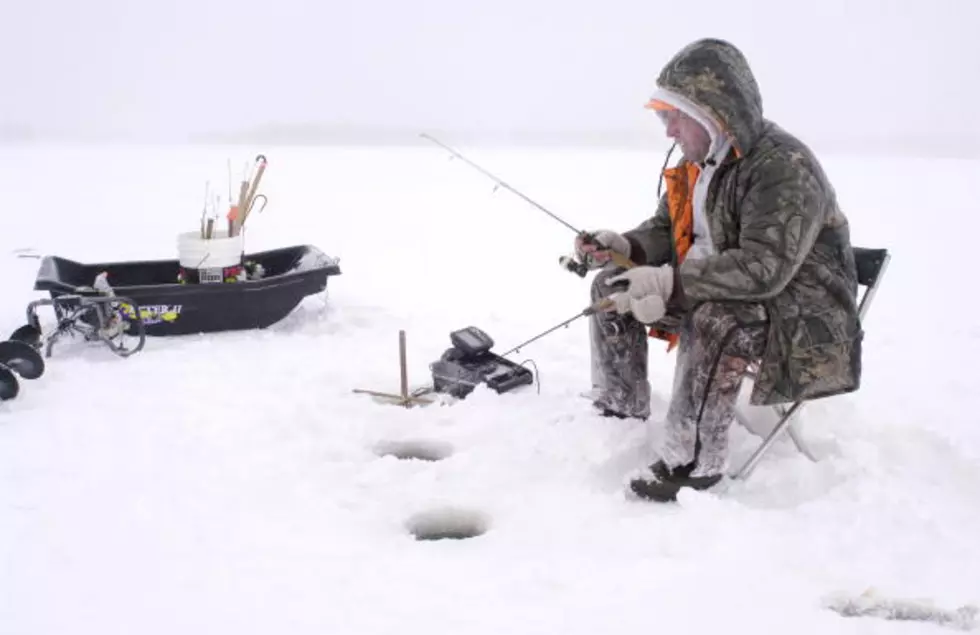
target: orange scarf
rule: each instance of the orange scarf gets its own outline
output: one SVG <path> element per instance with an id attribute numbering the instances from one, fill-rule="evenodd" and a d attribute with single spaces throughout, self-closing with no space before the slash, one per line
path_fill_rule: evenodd
<path id="1" fill-rule="evenodd" d="M 677 267 L 682 263 L 693 241 L 693 190 L 700 171 L 697 165 L 687 161 L 682 166 L 666 169 L 664 173 L 667 189 L 667 203 L 672 226 L 672 237 L 677 256 Z M 649 330 L 649 336 L 668 341 L 667 353 L 671 351 L 678 343 L 680 335 L 652 327 Z"/>

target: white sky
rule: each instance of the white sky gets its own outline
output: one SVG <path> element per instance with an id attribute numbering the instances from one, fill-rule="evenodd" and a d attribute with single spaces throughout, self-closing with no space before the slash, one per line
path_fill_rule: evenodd
<path id="1" fill-rule="evenodd" d="M 729 39 L 745 51 L 759 79 L 768 116 L 802 135 L 824 139 L 897 138 L 973 148 L 980 142 L 977 83 L 980 79 L 980 7 L 970 0 L 820 0 L 803 4 L 779 0 L 701 0 L 691 3 L 626 0 L 364 0 L 341 2 L 334 0 L 160 0 L 4 1 L 5 35 L 0 41 L 3 98 L 0 127 L 27 124 L 36 130 L 141 137 L 175 137 L 275 123 L 346 124 L 477 131 L 556 130 L 567 131 L 650 130 L 650 116 L 641 107 L 663 63 L 682 45 L 705 35 Z"/>

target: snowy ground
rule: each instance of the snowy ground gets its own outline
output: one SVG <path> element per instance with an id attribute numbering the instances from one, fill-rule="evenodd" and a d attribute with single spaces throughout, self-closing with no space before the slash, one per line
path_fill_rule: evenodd
<path id="1" fill-rule="evenodd" d="M 88 262 L 176 257 L 175 234 L 196 228 L 206 179 L 226 189 L 226 158 L 239 167 L 261 150 L 271 161 L 264 181 L 270 207 L 249 222 L 248 250 L 308 242 L 341 259 L 342 276 L 268 331 L 150 340 L 144 351 L 125 361 L 92 344 L 57 348 L 42 379 L 22 383 L 20 397 L 0 405 L 0 632 L 5 635 L 231 633 L 719 633 L 932 633 L 944 630 L 931 624 L 843 618 L 823 607 L 828 596 L 874 588 L 889 598 L 929 598 L 945 609 L 980 601 L 980 437 L 975 408 L 974 361 L 980 353 L 980 325 L 975 316 L 976 187 L 980 162 L 832 157 L 825 162 L 852 223 L 855 244 L 892 249 L 894 260 L 867 322 L 864 388 L 858 394 L 811 404 L 802 416 L 805 436 L 823 459 L 814 465 L 785 442 L 775 448 L 748 482 L 665 506 L 627 500 L 621 492 L 625 475 L 652 460 L 660 426 L 598 419 L 578 393 L 589 387 L 586 325 L 582 319 L 523 350 L 540 371 L 540 386 L 499 396 L 483 389 L 458 404 L 406 410 L 377 403 L 351 389 L 398 390 L 397 331 L 406 329 L 411 385 L 429 383 L 428 365 L 449 345 L 448 332 L 475 323 L 506 349 L 584 309 L 589 283 L 559 269 L 556 258 L 570 250 L 572 233 L 464 164 L 434 146 L 422 149 L 128 148 L 4 149 L 0 157 L 4 199 L 0 251 L 0 333 L 20 326 L 39 261 L 14 257 L 20 247 Z M 652 212 L 662 153 L 459 148 L 469 157 L 577 226 L 626 229 Z M 407 527 L 421 515 L 475 525 L 486 533 L 470 540 L 415 541 Z M 650 370 L 661 415 L 669 394 L 673 358 L 654 350 Z M 384 453 L 403 441 L 446 454 L 442 461 L 400 460 Z M 737 426 L 732 437 L 735 460 L 743 460 L 760 440 Z"/>

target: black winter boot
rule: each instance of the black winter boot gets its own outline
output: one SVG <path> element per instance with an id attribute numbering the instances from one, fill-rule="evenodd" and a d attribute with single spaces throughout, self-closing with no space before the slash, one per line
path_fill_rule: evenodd
<path id="1" fill-rule="evenodd" d="M 647 421 L 650 415 L 640 416 L 627 414 L 613 409 L 601 401 L 594 401 L 592 405 L 599 415 L 606 418 L 629 419 L 634 418 L 643 421 Z"/>
<path id="2" fill-rule="evenodd" d="M 718 475 L 702 477 L 691 477 L 694 465 L 679 466 L 673 469 L 669 468 L 660 460 L 648 467 L 652 474 L 632 479 L 629 484 L 631 491 L 636 495 L 644 499 L 659 502 L 669 502 L 676 501 L 676 495 L 682 487 L 689 487 L 696 490 L 706 490 L 721 481 L 722 475 Z"/>

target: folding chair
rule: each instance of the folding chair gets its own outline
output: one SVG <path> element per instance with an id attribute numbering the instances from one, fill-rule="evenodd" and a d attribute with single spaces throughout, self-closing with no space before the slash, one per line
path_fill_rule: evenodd
<path id="1" fill-rule="evenodd" d="M 781 405 L 773 406 L 780 418 L 774 428 L 750 457 L 734 474 L 732 478 L 745 480 L 763 456 L 784 432 L 788 432 L 798 450 L 814 462 L 818 460 L 791 426 L 793 419 L 806 402 L 798 401 L 788 407 Z M 862 322 L 886 270 L 891 257 L 886 249 L 854 248 L 859 286 L 864 287 L 859 304 L 859 315 Z M 757 376 L 753 367 L 748 373 L 751 378 Z"/>

